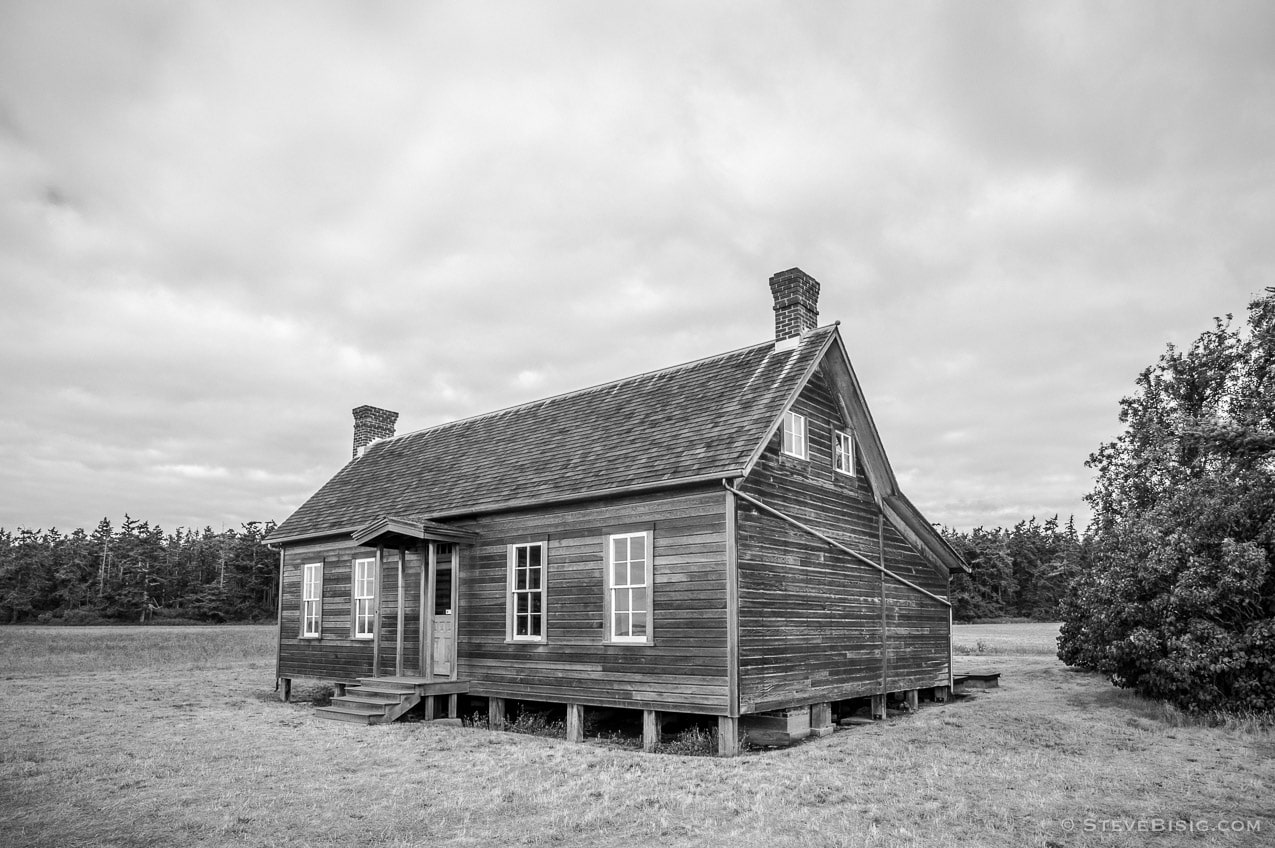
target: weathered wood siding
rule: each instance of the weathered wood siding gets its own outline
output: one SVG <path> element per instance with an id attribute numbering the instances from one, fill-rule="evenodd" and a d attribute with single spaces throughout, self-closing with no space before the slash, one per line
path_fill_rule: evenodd
<path id="1" fill-rule="evenodd" d="M 491 515 L 456 523 L 481 535 L 479 545 L 461 548 L 458 663 L 460 678 L 471 680 L 471 694 L 604 706 L 722 714 L 728 711 L 725 492 L 718 486 L 688 492 L 659 494 Z M 654 641 L 651 645 L 604 644 L 604 614 L 606 546 L 608 534 L 652 530 Z M 506 641 L 507 546 L 513 542 L 547 541 L 547 642 L 540 644 Z"/>
<path id="2" fill-rule="evenodd" d="M 354 547 L 352 542 L 339 540 L 289 547 L 284 550 L 281 599 L 279 666 L 279 676 L 339 681 L 351 680 L 372 674 L 373 645 L 371 640 L 351 639 L 352 561 L 367 555 L 367 549 Z M 303 564 L 323 562 L 321 638 L 301 638 L 301 585 Z"/>
<path id="3" fill-rule="evenodd" d="M 948 607 L 889 578 L 812 535 L 741 500 L 736 508 L 739 594 L 739 694 L 742 713 L 947 683 L 949 659 Z M 879 563 L 884 539 L 884 567 L 945 598 L 948 583 L 885 521 L 884 529 L 861 465 L 853 478 L 833 470 L 833 430 L 845 428 L 824 378 L 817 372 L 793 408 L 808 419 L 809 458 L 804 460 L 782 454 L 782 435 L 774 436 L 741 490 Z M 884 656 L 882 606 L 883 587 L 885 599 Z"/>
<path id="4" fill-rule="evenodd" d="M 375 556 L 375 549 L 355 546 L 349 541 L 334 539 L 323 543 L 289 547 L 284 554 L 279 669 L 279 676 L 345 681 L 373 674 L 374 640 L 352 638 L 352 572 L 355 559 Z M 381 637 L 379 673 L 385 675 L 395 673 L 398 617 L 397 602 L 398 549 L 386 549 L 383 555 L 379 625 Z M 416 550 L 408 550 L 405 573 L 404 660 L 405 671 L 418 671 L 420 656 L 419 622 L 420 582 L 423 559 Z M 321 561 L 323 565 L 321 639 L 300 637 L 302 568 L 304 564 Z"/>

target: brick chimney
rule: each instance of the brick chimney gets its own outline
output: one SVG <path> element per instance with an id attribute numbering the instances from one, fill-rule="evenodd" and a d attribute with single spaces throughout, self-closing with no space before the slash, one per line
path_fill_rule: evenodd
<path id="1" fill-rule="evenodd" d="M 364 448 L 376 440 L 390 438 L 395 435 L 395 428 L 399 413 L 368 405 L 363 405 L 352 410 L 354 419 L 353 458 L 360 457 Z"/>
<path id="2" fill-rule="evenodd" d="M 780 342 L 800 335 L 818 326 L 818 299 L 820 288 L 819 282 L 797 267 L 773 274 L 769 281 L 774 301 L 776 340 Z"/>

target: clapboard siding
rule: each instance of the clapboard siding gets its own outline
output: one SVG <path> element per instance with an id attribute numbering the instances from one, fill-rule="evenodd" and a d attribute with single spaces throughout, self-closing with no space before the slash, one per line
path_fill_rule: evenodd
<path id="1" fill-rule="evenodd" d="M 724 491 L 719 486 L 492 515 L 454 522 L 458 527 L 478 533 L 481 541 L 470 549 L 460 577 L 458 666 L 460 677 L 469 680 L 471 694 L 619 707 L 725 714 L 728 710 L 726 575 L 727 540 Z M 653 645 L 605 644 L 604 618 L 606 539 L 610 533 L 652 531 L 654 634 Z M 547 542 L 547 640 L 543 644 L 506 642 L 508 544 L 531 541 Z"/>
<path id="2" fill-rule="evenodd" d="M 352 573 L 354 559 L 376 556 L 373 549 L 354 546 L 352 542 L 338 539 L 319 544 L 288 547 L 284 553 L 281 597 L 279 675 L 330 680 L 348 680 L 373 674 L 374 642 L 370 639 L 352 639 Z M 381 639 L 379 674 L 395 673 L 398 618 L 398 550 L 385 549 L 382 565 L 379 624 Z M 416 551 L 408 550 L 405 562 L 404 668 L 407 673 L 419 672 L 420 650 L 420 579 L 425 559 Z M 321 638 L 300 637 L 302 568 L 304 564 L 321 561 L 323 565 Z M 449 586 L 450 576 L 447 571 L 439 571 L 439 585 Z"/>
<path id="3" fill-rule="evenodd" d="M 284 677 L 312 678 L 327 680 L 349 680 L 371 674 L 373 649 L 371 640 L 351 639 L 352 561 L 367 555 L 365 549 L 356 549 L 348 542 L 332 540 L 323 543 L 288 547 L 283 555 L 280 623 L 279 676 Z M 321 638 L 301 638 L 301 582 L 303 564 L 323 562 Z"/>
<path id="4" fill-rule="evenodd" d="M 736 517 L 739 594 L 739 700 L 742 714 L 820 701 L 946 684 L 949 671 L 948 607 L 891 579 L 797 527 L 739 500 Z M 807 418 L 808 460 L 783 455 L 781 433 L 774 434 L 741 490 L 876 562 L 881 562 L 884 542 L 884 567 L 944 598 L 947 594 L 947 578 L 929 565 L 881 516 L 861 464 L 853 477 L 834 471 L 834 431 L 845 428 L 825 380 L 817 371 L 792 407 Z M 882 592 L 886 600 L 883 641 Z"/>

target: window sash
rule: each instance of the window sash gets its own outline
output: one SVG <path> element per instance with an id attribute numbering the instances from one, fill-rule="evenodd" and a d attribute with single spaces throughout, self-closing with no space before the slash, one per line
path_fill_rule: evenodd
<path id="1" fill-rule="evenodd" d="M 842 473 L 853 476 L 855 472 L 854 463 L 854 445 L 852 437 L 848 432 L 837 431 L 835 445 L 835 470 Z"/>
<path id="2" fill-rule="evenodd" d="M 510 640 L 542 642 L 546 640 L 546 545 L 542 542 L 510 545 L 509 553 L 508 635 Z"/>
<path id="3" fill-rule="evenodd" d="M 308 563 L 303 565 L 302 586 L 302 621 L 301 636 L 306 637 L 317 637 L 321 635 L 322 591 L 322 562 L 318 563 Z"/>
<path id="4" fill-rule="evenodd" d="M 375 617 L 375 558 L 356 559 L 353 564 L 353 611 L 354 638 L 359 639 L 374 638 Z"/>
<path id="5" fill-rule="evenodd" d="M 647 532 L 611 535 L 608 540 L 608 577 L 609 639 L 615 642 L 648 643 L 652 637 L 651 629 L 652 607 L 651 601 L 652 571 L 651 533 Z"/>
<path id="6" fill-rule="evenodd" d="M 807 458 L 807 422 L 806 417 L 790 411 L 785 413 L 783 425 L 783 452 L 789 455 L 803 459 Z"/>

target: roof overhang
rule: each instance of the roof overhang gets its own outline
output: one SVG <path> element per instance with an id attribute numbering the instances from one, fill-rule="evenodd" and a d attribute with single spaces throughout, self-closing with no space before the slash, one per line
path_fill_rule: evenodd
<path id="1" fill-rule="evenodd" d="M 454 543 L 472 543 L 477 540 L 478 534 L 427 520 L 386 516 L 374 520 L 351 533 L 355 545 L 370 547 L 380 546 L 395 547 L 413 546 L 423 541 Z"/>

